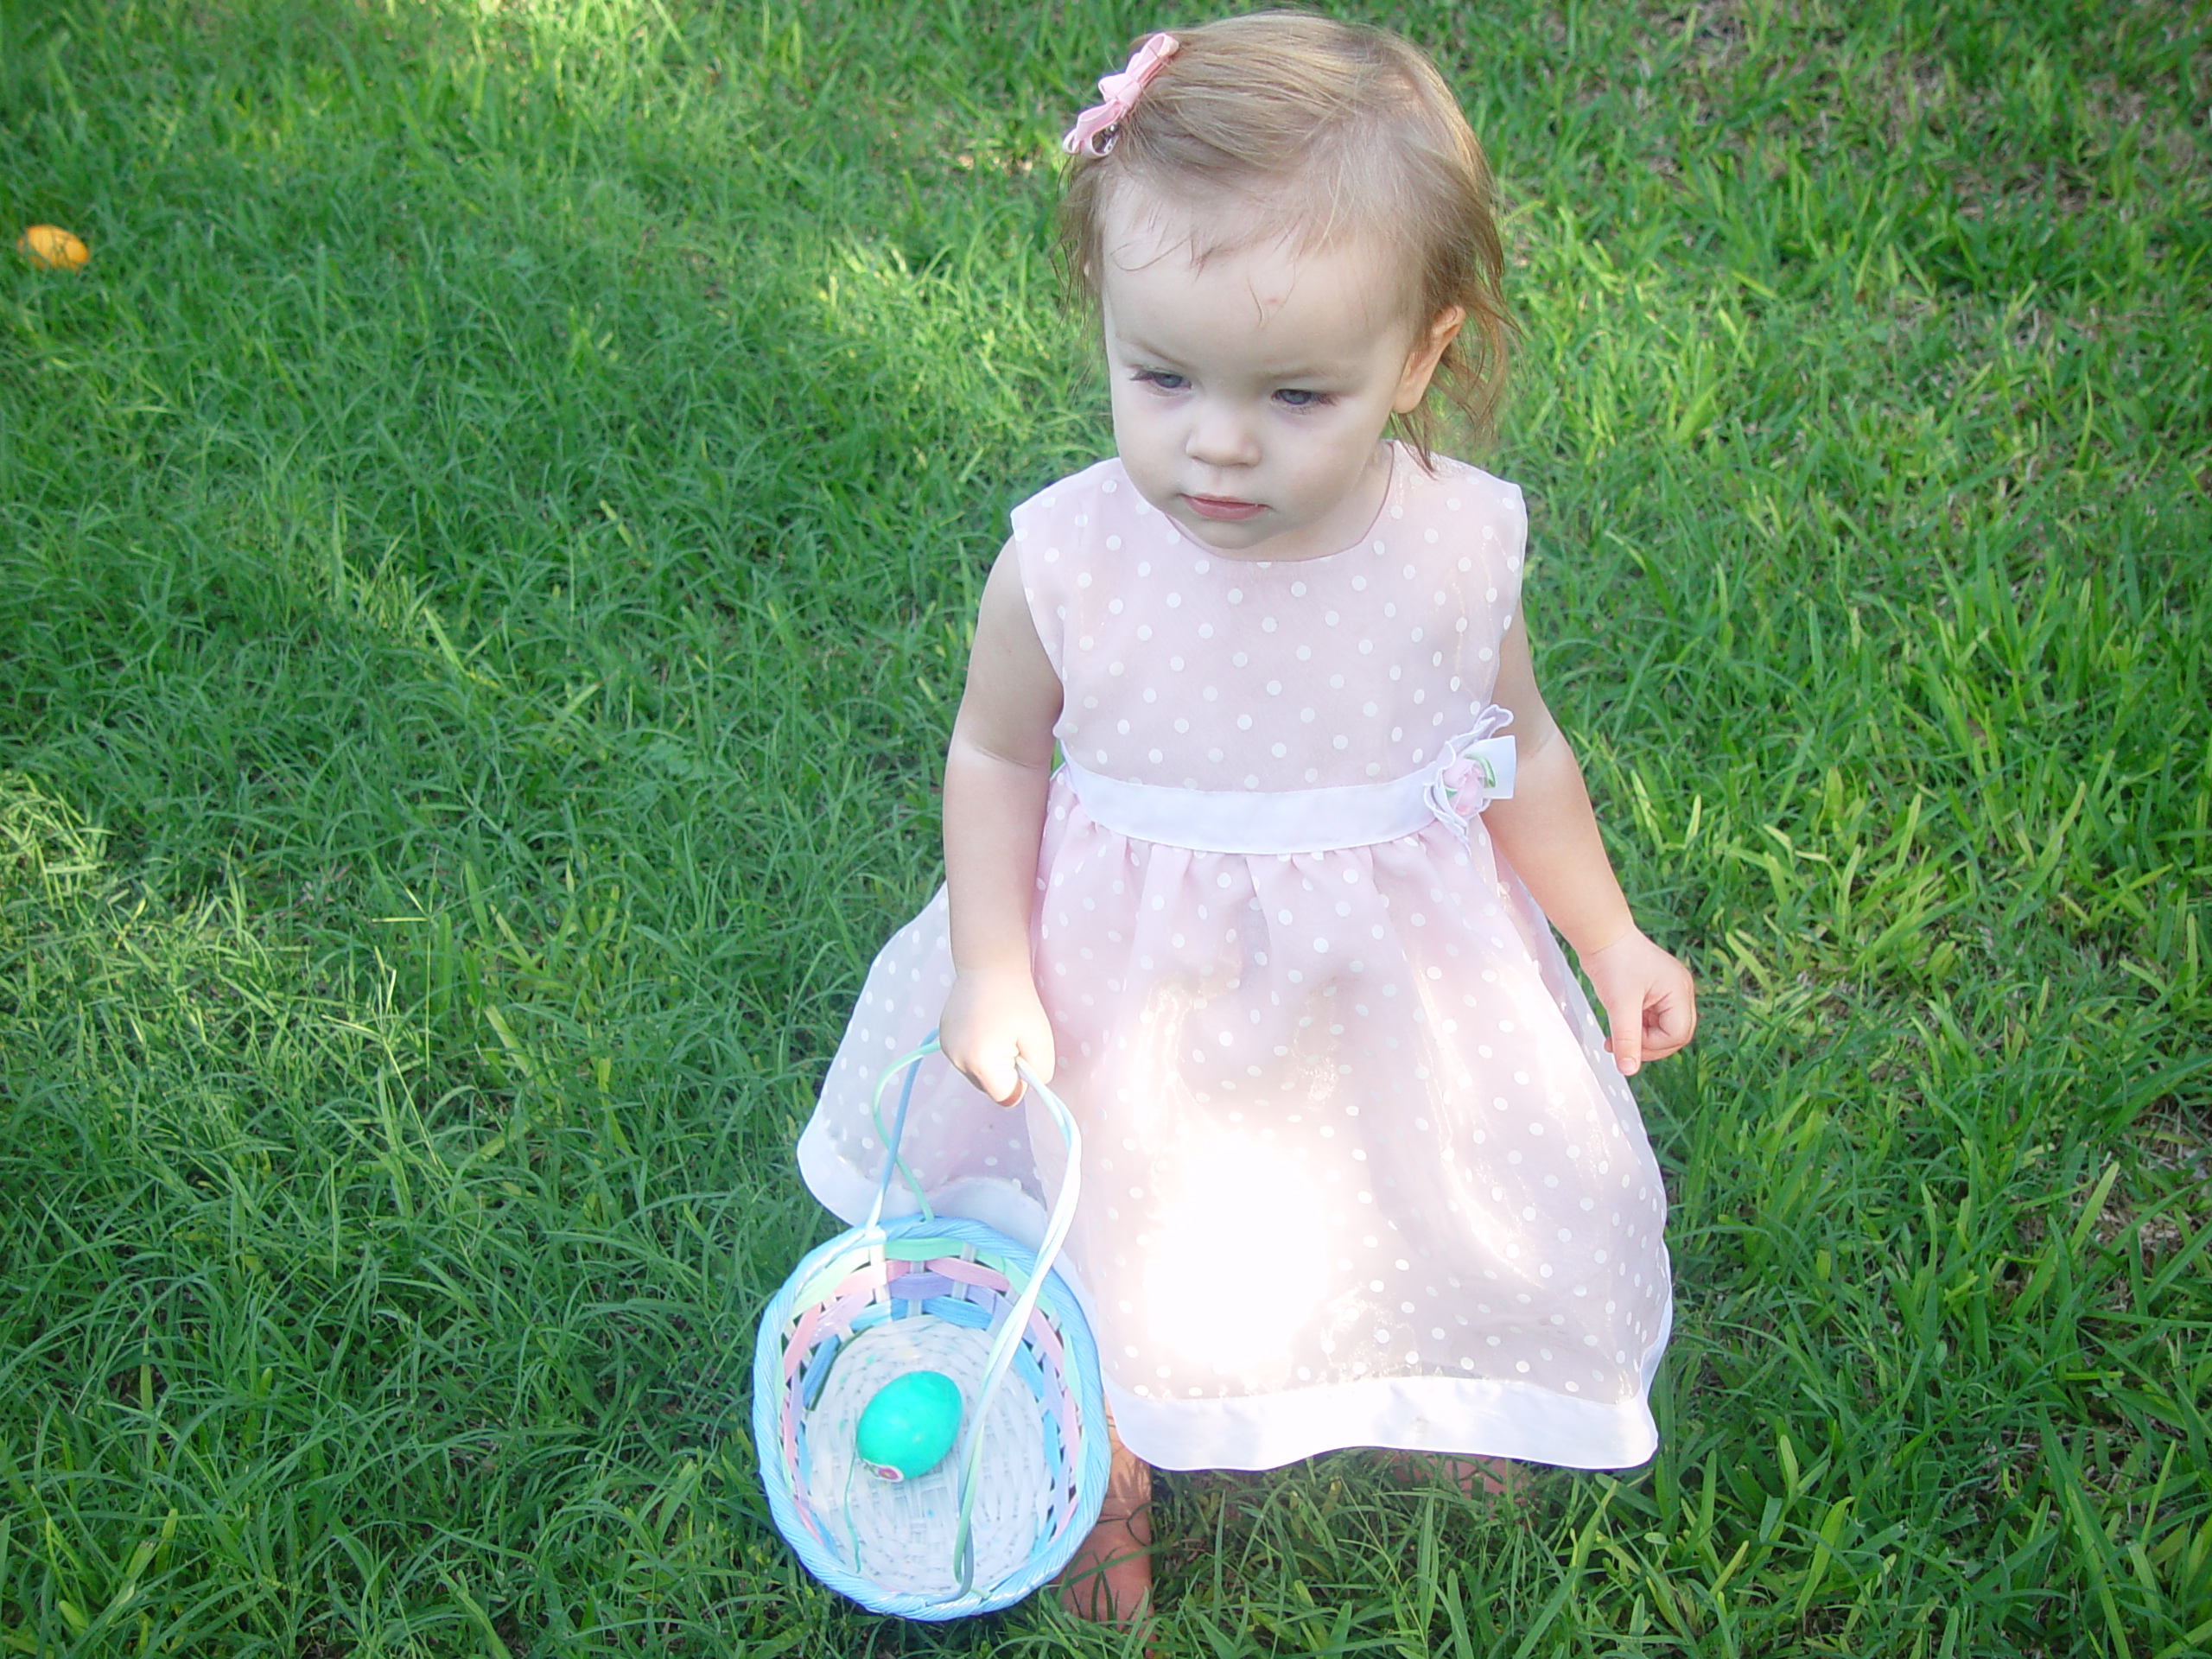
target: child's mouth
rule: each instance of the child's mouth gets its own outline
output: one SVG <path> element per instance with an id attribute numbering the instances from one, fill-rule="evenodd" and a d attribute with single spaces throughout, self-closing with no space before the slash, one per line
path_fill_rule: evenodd
<path id="1" fill-rule="evenodd" d="M 1261 504 L 1234 499 L 1186 494 L 1182 498 L 1192 512 L 1203 518 L 1214 520 L 1232 521 L 1249 519 L 1264 511 Z"/>

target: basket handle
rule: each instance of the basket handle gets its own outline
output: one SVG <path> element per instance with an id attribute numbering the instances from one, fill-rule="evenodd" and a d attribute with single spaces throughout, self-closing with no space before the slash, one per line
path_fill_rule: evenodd
<path id="1" fill-rule="evenodd" d="M 988 1353 L 965 1437 L 959 1481 L 959 1501 L 954 1548 L 957 1586 L 954 1599 L 971 1593 L 974 1576 L 971 1521 L 982 1452 L 982 1428 L 1071 1226 L 1079 1194 L 1082 1136 L 1069 1108 L 1034 1072 L 1026 1060 L 1017 1058 L 1014 1069 L 1026 1088 L 1034 1090 L 1063 1136 L 1066 1152 L 1065 1172 L 1028 1279 L 1005 1313 Z M 871 1098 L 870 1113 L 887 1154 L 867 1225 L 877 1227 L 894 1172 L 905 1179 L 926 1220 L 935 1216 L 920 1184 L 903 1160 L 899 1150 L 919 1062 L 941 1050 L 934 1028 L 917 1048 L 893 1062 L 882 1075 Z M 905 1073 L 893 1121 L 887 1132 L 880 1113 L 880 1100 L 893 1077 Z"/>
<path id="2" fill-rule="evenodd" d="M 870 1101 L 870 1117 L 886 1149 L 886 1159 L 865 1225 L 872 1230 L 879 1225 L 893 1172 L 904 1178 L 925 1221 L 933 1221 L 936 1215 L 920 1184 L 900 1156 L 900 1147 L 920 1061 L 940 1051 L 937 1028 L 931 1027 L 918 1046 L 897 1060 L 881 1074 Z M 896 1110 L 890 1129 L 887 1130 L 880 1113 L 881 1098 L 893 1077 L 904 1074 Z"/>
<path id="3" fill-rule="evenodd" d="M 1050 1272 L 1068 1234 L 1079 1194 L 1082 1136 L 1069 1109 L 1034 1073 L 1026 1061 L 1017 1058 L 1014 1068 L 1024 1084 L 1037 1093 L 1063 1136 L 1067 1153 L 1065 1174 L 1028 1281 L 1007 1312 L 988 1354 L 966 1438 L 959 1483 L 960 1496 L 954 1548 L 959 1596 L 970 1592 L 974 1575 L 971 1521 L 983 1429 L 990 1404 L 1003 1381 Z"/>

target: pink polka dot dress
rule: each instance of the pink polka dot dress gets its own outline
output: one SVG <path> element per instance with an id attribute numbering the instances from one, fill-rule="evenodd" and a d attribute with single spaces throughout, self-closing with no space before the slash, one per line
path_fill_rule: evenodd
<path id="1" fill-rule="evenodd" d="M 1664 1190 L 1632 1097 L 1543 918 L 1488 841 L 1478 809 L 1511 787 L 1511 738 L 1491 698 L 1503 638 L 1516 624 L 1526 524 L 1517 488 L 1441 458 L 1433 474 L 1398 447 L 1384 506 L 1362 541 L 1327 557 L 1269 563 L 1226 557 L 1182 535 L 1109 460 L 1054 485 L 1013 512 L 1014 538 L 1033 622 L 1065 689 L 1033 914 L 1033 966 L 1059 1051 L 1055 1084 L 1084 1131 L 1082 1197 L 1065 1258 L 1091 1316 L 1117 1429 L 1136 1455 L 1166 1468 L 1268 1467 L 1339 1446 L 1376 1446 L 1610 1469 L 1643 1462 L 1656 1446 L 1646 1393 L 1670 1325 Z M 884 1156 L 868 1106 L 880 1073 L 935 1027 L 952 977 L 943 893 L 877 957 L 798 1152 L 810 1189 L 849 1223 L 865 1215 Z M 936 1057 L 921 1067 L 903 1152 L 935 1206 L 1033 1242 L 1060 1176 L 1058 1140 L 1040 1110 L 998 1109 Z"/>

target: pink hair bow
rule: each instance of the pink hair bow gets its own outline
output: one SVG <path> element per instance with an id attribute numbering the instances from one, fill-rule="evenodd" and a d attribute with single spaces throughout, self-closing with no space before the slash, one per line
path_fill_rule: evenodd
<path id="1" fill-rule="evenodd" d="M 1180 43 L 1169 33 L 1154 33 L 1141 43 L 1122 71 L 1103 77 L 1096 84 L 1104 102 L 1083 111 L 1061 142 L 1064 150 L 1071 155 L 1085 154 L 1101 157 L 1111 149 L 1116 129 L 1163 64 L 1178 51 Z"/>

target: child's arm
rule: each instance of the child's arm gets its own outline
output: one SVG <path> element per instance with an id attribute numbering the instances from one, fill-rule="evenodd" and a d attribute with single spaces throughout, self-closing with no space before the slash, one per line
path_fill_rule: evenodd
<path id="1" fill-rule="evenodd" d="M 1030 924 L 1053 744 L 1052 729 L 1060 710 L 1063 690 L 1030 617 L 1013 547 L 1008 543 L 995 563 L 981 601 L 963 696 L 949 746 L 943 793 L 943 829 L 955 982 L 941 1014 L 939 1039 L 946 1058 L 993 1099 L 1011 1104 L 1021 1091 L 1013 1065 L 1017 1054 L 1046 1081 L 1056 1069 L 1052 1033 L 1031 975 Z"/>
<path id="2" fill-rule="evenodd" d="M 1514 715 L 1509 730 L 1516 741 L 1515 793 L 1490 805 L 1482 815 L 1494 843 L 1572 948 L 1605 1009 L 1611 1052 L 1623 1075 L 1633 1074 L 1645 1060 L 1666 1058 L 1689 1042 L 1696 1023 L 1694 989 L 1687 968 L 1638 931 L 1606 856 L 1578 762 L 1541 696 L 1534 676 L 1523 620 L 1503 641 L 1494 700 Z"/>

